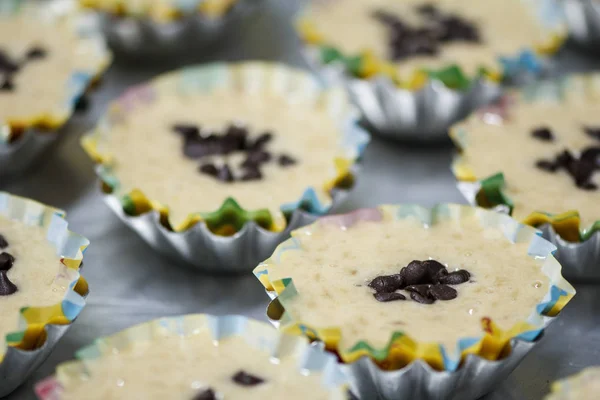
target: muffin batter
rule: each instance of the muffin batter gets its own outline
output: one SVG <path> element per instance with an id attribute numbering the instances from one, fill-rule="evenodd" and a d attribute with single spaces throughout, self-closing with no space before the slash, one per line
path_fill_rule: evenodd
<path id="1" fill-rule="evenodd" d="M 580 212 L 582 228 L 588 228 L 596 221 L 600 220 L 600 212 L 598 205 L 600 198 L 600 190 L 578 187 L 569 173 L 564 168 L 551 172 L 537 167 L 536 163 L 541 160 L 552 160 L 561 152 L 568 149 L 575 157 L 585 148 L 600 146 L 600 140 L 587 133 L 585 128 L 600 127 L 600 119 L 598 115 L 598 102 L 591 99 L 587 101 L 577 101 L 573 100 L 563 102 L 520 102 L 517 106 L 509 108 L 506 120 L 499 124 L 477 118 L 470 119 L 456 128 L 456 132 L 466 131 L 467 141 L 461 159 L 478 180 L 484 179 L 500 172 L 503 173 L 506 185 L 503 191 L 514 204 L 513 215 L 516 219 L 522 220 L 534 211 L 543 211 L 557 214 L 573 210 Z M 544 127 L 552 132 L 552 140 L 541 140 L 533 136 L 533 131 Z M 600 184 L 600 176 L 595 172 L 589 181 L 595 184 Z"/>
<path id="2" fill-rule="evenodd" d="M 276 94 L 263 93 L 259 95 L 230 89 L 223 89 L 209 94 L 191 93 L 176 93 L 157 96 L 154 101 L 135 108 L 120 122 L 114 123 L 106 133 L 98 135 L 98 152 L 110 158 L 114 174 L 120 182 L 120 193 L 124 195 L 134 189 L 139 189 L 150 199 L 168 207 L 171 225 L 177 226 L 191 213 L 216 211 L 228 197 L 232 197 L 246 210 L 268 209 L 276 219 L 283 219 L 280 210 L 281 205 L 299 200 L 306 189 L 312 186 L 324 202 L 330 196 L 325 192 L 324 184 L 335 176 L 334 160 L 338 155 L 347 157 L 342 148 L 342 128 L 320 103 L 326 95 L 322 95 L 315 101 L 294 101 Z M 283 166 L 272 160 L 261 165 L 262 178 L 248 181 L 239 179 L 243 174 L 241 165 L 248 153 L 235 151 L 229 154 L 196 158 L 185 156 L 185 138 L 173 128 L 181 124 L 197 126 L 203 135 L 226 132 L 232 124 L 248 129 L 250 140 L 255 140 L 267 131 L 272 139 L 263 147 L 274 158 L 284 154 L 294 159 L 293 165 Z M 207 162 L 220 168 L 227 163 L 236 179 L 226 183 L 198 170 Z M 159 78 L 156 86 L 166 86 L 178 79 L 178 74 Z"/>
<path id="3" fill-rule="evenodd" d="M 17 287 L 17 291 L 11 294 L 0 296 L 0 354 L 6 350 L 6 334 L 18 332 L 22 328 L 19 324 L 19 313 L 22 307 L 43 307 L 61 303 L 72 279 L 59 273 L 61 269 L 61 256 L 56 254 L 56 249 L 46 240 L 46 231 L 43 227 L 26 225 L 0 216 L 0 233 L 7 242 L 7 247 L 1 246 L 0 253 L 11 254 L 14 258 L 14 263 L 6 274 L 9 280 Z"/>
<path id="4" fill-rule="evenodd" d="M 576 375 L 557 382 L 553 384 L 553 393 L 549 395 L 544 399 L 549 400 L 593 400 L 597 399 L 600 388 L 600 367 L 592 367 L 585 369 Z"/>
<path id="5" fill-rule="evenodd" d="M 454 349 L 458 339 L 483 336 L 481 319 L 488 316 L 502 329 L 508 329 L 517 323 L 526 321 L 549 290 L 549 279 L 541 270 L 541 261 L 528 256 L 528 243 L 512 244 L 498 228 L 484 228 L 474 215 L 459 220 L 442 219 L 428 227 L 413 218 L 392 221 L 388 215 L 383 222 L 362 221 L 345 229 L 322 223 L 296 231 L 293 236 L 300 241 L 301 250 L 284 252 L 279 263 L 267 263 L 270 282 L 290 277 L 298 292 L 297 296 L 280 300 L 292 319 L 316 328 L 339 327 L 341 334 L 340 349 L 348 349 L 363 339 L 376 348 L 383 348 L 389 341 L 393 332 L 401 332 L 422 343 L 440 343 L 450 350 Z M 448 270 L 469 270 L 470 281 L 452 286 L 459 294 L 454 299 L 427 304 L 409 300 L 378 302 L 368 284 L 377 276 L 395 274 L 414 260 L 426 260 L 431 258 L 447 265 Z"/>
<path id="6" fill-rule="evenodd" d="M 387 26 L 373 16 L 376 12 L 383 11 L 398 18 L 413 28 L 424 28 L 431 23 L 426 14 L 417 12 L 420 6 L 432 4 L 445 14 L 453 14 L 472 24 L 479 33 L 480 41 L 453 41 L 440 45 L 438 55 L 421 55 L 400 60 L 395 63 L 401 76 L 406 76 L 417 70 L 425 69 L 438 69 L 457 64 L 469 75 L 473 75 L 482 67 L 493 68 L 497 66 L 499 55 L 514 56 L 535 43 L 543 43 L 547 35 L 539 22 L 537 22 L 530 8 L 526 6 L 522 0 L 489 0 L 485 1 L 441 0 L 428 1 L 418 0 L 334 0 L 313 1 L 306 14 L 306 21 L 310 22 L 326 45 L 335 47 L 348 56 L 358 55 L 365 51 L 372 51 L 378 59 L 393 60 L 390 44 L 392 34 Z M 421 34 L 420 43 L 424 39 Z"/>
<path id="7" fill-rule="evenodd" d="M 191 399 L 210 388 L 216 394 L 218 399 L 299 399 L 342 400 L 321 384 L 321 375 L 301 373 L 298 369 L 298 359 L 291 357 L 276 360 L 270 359 L 269 354 L 249 345 L 243 337 L 229 337 L 215 342 L 205 328 L 193 336 L 161 338 L 145 341 L 136 342 L 124 350 L 112 353 L 92 361 L 85 361 L 89 375 L 61 382 L 65 389 L 62 399 L 149 399 Z M 243 385 L 232 378 L 241 372 L 263 381 L 259 383 Z"/>
<path id="8" fill-rule="evenodd" d="M 18 15 L 8 15 L 0 14 L 0 88 L 0 122 L 19 127 L 40 124 L 46 127 L 53 127 L 67 119 L 71 111 L 77 86 L 96 76 L 108 62 L 108 54 L 98 49 L 99 44 L 96 37 L 89 35 L 85 36 L 80 33 L 73 18 L 67 15 L 50 17 L 50 12 L 45 7 L 26 5 Z"/>

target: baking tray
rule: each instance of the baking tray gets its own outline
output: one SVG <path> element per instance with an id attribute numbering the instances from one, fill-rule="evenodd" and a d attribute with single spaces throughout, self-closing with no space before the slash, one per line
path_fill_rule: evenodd
<path id="1" fill-rule="evenodd" d="M 91 243 L 86 253 L 86 267 L 84 272 L 91 289 L 87 307 L 50 357 L 25 385 L 12 394 L 8 399 L 34 399 L 32 385 L 51 374 L 58 363 L 72 358 L 75 350 L 92 342 L 95 338 L 108 335 L 132 325 L 161 316 L 198 312 L 217 314 L 237 313 L 264 320 L 268 299 L 261 284 L 250 274 L 234 278 L 196 273 L 178 266 L 154 252 L 106 207 L 98 190 L 92 163 L 79 147 L 78 140 L 82 133 L 91 128 L 110 100 L 122 93 L 127 86 L 144 81 L 157 74 L 179 66 L 174 64 L 167 64 L 138 67 L 118 63 L 109 71 L 97 93 L 92 96 L 91 109 L 74 117 L 64 129 L 62 139 L 40 162 L 37 168 L 24 180 L 0 183 L 0 187 L 13 193 L 30 197 L 66 210 L 71 228 L 89 238 Z M 355 189 L 337 211 L 348 211 L 355 208 L 387 203 L 412 202 L 429 206 L 439 202 L 465 202 L 457 189 L 449 167 L 453 152 L 450 142 L 426 146 L 393 143 L 374 138 L 366 152 L 363 167 Z M 577 285 L 577 294 L 558 319 L 548 330 L 541 342 L 498 389 L 483 399 L 488 400 L 540 400 L 548 391 L 550 381 L 576 372 L 600 360 L 600 313 L 594 312 L 600 303 L 600 286 Z M 221 46 L 231 46 L 231 51 L 218 51 L 206 57 L 196 56 L 194 62 L 203 61 L 252 59 L 281 60 L 301 66 L 301 58 L 293 52 L 296 42 L 293 32 L 286 21 L 290 18 L 291 9 L 274 0 L 270 0 L 270 10 L 238 26 Z M 568 49 L 558 55 L 558 67 L 554 73 L 600 69 L 600 60 L 584 59 Z"/>

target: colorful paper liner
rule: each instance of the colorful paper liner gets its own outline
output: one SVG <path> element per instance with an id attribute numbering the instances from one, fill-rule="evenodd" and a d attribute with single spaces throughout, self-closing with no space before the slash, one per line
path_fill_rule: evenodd
<path id="1" fill-rule="evenodd" d="M 151 2 L 123 0 L 78 0 L 80 4 L 84 7 L 113 14 L 119 16 L 129 16 L 139 18 L 150 18 L 158 22 L 166 22 L 176 20 L 189 15 L 200 14 L 210 18 L 216 18 L 225 15 L 240 0 L 170 0 L 151 4 Z"/>
<path id="2" fill-rule="evenodd" d="M 506 95 L 497 103 L 492 106 L 481 110 L 470 118 L 483 123 L 499 123 L 508 118 L 512 107 L 518 107 L 519 102 L 551 101 L 564 102 L 573 97 L 584 98 L 600 104 L 600 75 L 590 75 L 572 76 L 544 82 L 540 82 L 530 85 L 519 91 L 514 91 Z M 498 206 L 505 206 L 512 212 L 513 202 L 503 191 L 505 180 L 502 171 L 478 181 L 476 173 L 464 158 L 459 155 L 453 163 L 452 169 L 457 179 L 461 182 L 471 182 L 478 184 L 479 189 L 475 196 L 475 204 L 487 208 L 492 208 Z M 537 227 L 548 224 L 565 240 L 569 242 L 579 242 L 587 240 L 600 230 L 600 221 L 596 221 L 591 227 L 580 227 L 580 216 L 577 210 L 566 210 L 562 213 L 554 214 L 539 210 L 528 215 L 522 222 Z M 469 133 L 461 123 L 451 128 L 450 135 L 459 150 L 463 150 L 469 146 Z"/>
<path id="3" fill-rule="evenodd" d="M 190 337 L 202 330 L 208 329 L 216 341 L 232 337 L 243 337 L 249 345 L 267 353 L 273 358 L 293 357 L 297 359 L 298 373 L 303 375 L 309 374 L 322 374 L 322 385 L 329 389 L 331 393 L 330 400 L 346 400 L 346 379 L 342 373 L 335 357 L 301 338 L 282 334 L 268 324 L 260 322 L 241 316 L 214 316 L 202 314 L 191 315 L 162 318 L 138 325 L 106 338 L 99 339 L 92 345 L 78 351 L 75 356 L 77 360 L 61 364 L 57 367 L 56 375 L 37 384 L 35 389 L 39 400 L 59 400 L 70 382 L 76 382 L 88 373 L 86 365 L 108 354 L 126 349 L 133 343 L 168 337 L 181 343 L 185 337 Z M 206 346 L 213 346 L 211 342 Z"/>
<path id="4" fill-rule="evenodd" d="M 343 88 L 324 91 L 310 74 L 281 65 L 257 62 L 249 62 L 237 64 L 215 64 L 188 68 L 168 74 L 149 83 L 130 89 L 110 106 L 108 114 L 102 119 L 96 129 L 82 139 L 82 145 L 88 154 L 98 163 L 97 172 L 103 184 L 105 192 L 114 194 L 121 199 L 125 213 L 129 215 L 139 215 L 155 210 L 159 212 L 164 226 L 177 232 L 185 231 L 201 221 L 205 222 L 211 231 L 217 235 L 230 236 L 240 231 L 247 222 L 254 221 L 264 229 L 279 232 L 286 228 L 284 221 L 276 221 L 268 210 L 245 210 L 232 198 L 226 199 L 218 210 L 211 212 L 200 212 L 190 215 L 181 225 L 173 226 L 169 223 L 168 206 L 148 198 L 139 190 L 122 194 L 118 177 L 113 171 L 111 154 L 103 154 L 100 148 L 110 134 L 112 126 L 121 123 L 131 111 L 151 103 L 159 96 L 171 96 L 180 93 L 208 93 L 217 89 L 230 88 L 245 92 L 270 91 L 295 101 L 311 102 L 328 110 L 332 118 L 339 122 L 342 155 L 331 163 L 337 172 L 320 187 L 308 187 L 298 201 L 283 204 L 280 208 L 285 217 L 291 215 L 294 210 L 301 209 L 319 215 L 326 214 L 332 205 L 331 190 L 338 188 L 350 188 L 353 184 L 352 165 L 359 159 L 370 139 L 368 134 L 358 125 L 358 116 L 349 104 Z"/>
<path id="5" fill-rule="evenodd" d="M 561 275 L 561 267 L 552 254 L 557 247 L 540 237 L 535 229 L 521 224 L 508 216 L 479 208 L 450 204 L 441 204 L 430 209 L 415 205 L 401 205 L 383 206 L 373 209 L 363 209 L 345 215 L 324 217 L 314 224 L 292 232 L 292 238 L 280 244 L 271 257 L 255 269 L 254 273 L 268 291 L 274 291 L 284 310 L 288 301 L 298 294 L 291 277 L 273 281 L 269 276 L 270 271 L 276 269 L 277 265 L 284 262 L 285 253 L 291 251 L 302 251 L 301 244 L 295 237 L 315 231 L 324 225 L 335 226 L 345 230 L 362 221 L 378 222 L 385 219 L 398 220 L 409 218 L 417 218 L 429 227 L 440 220 L 457 219 L 475 215 L 484 227 L 498 227 L 512 243 L 529 243 L 528 256 L 541 261 L 541 269 L 550 280 L 551 288 L 532 313 L 529 319 L 503 331 L 489 318 L 482 318 L 482 336 L 461 338 L 457 341 L 456 352 L 452 353 L 439 343 L 421 343 L 401 331 L 390 332 L 389 344 L 382 348 L 373 347 L 367 340 L 356 343 L 349 348 L 339 348 L 339 343 L 342 333 L 339 328 L 312 326 L 296 320 L 288 313 L 284 311 L 279 326 L 285 331 L 323 341 L 328 349 L 337 352 L 345 363 L 353 363 L 366 355 L 384 370 L 397 370 L 420 358 L 437 370 L 455 371 L 468 354 L 473 354 L 488 360 L 495 360 L 506 356 L 507 346 L 513 338 L 531 342 L 537 338 L 546 326 L 560 311 L 575 293 L 574 289 Z"/>
<path id="6" fill-rule="evenodd" d="M 68 230 L 68 225 L 64 217 L 64 212 L 49 207 L 31 200 L 0 192 L 0 214 L 4 217 L 22 222 L 23 224 L 44 227 L 47 233 L 47 238 L 61 256 L 61 266 L 56 279 L 69 280 L 68 288 L 61 303 L 45 307 L 25 307 L 21 309 L 19 319 L 19 330 L 11 333 L 6 336 L 7 345 L 23 350 L 35 350 L 45 343 L 45 330 L 47 325 L 68 325 L 77 317 L 85 305 L 85 297 L 88 292 L 88 285 L 84 278 L 80 276 L 79 271 L 83 258 L 83 254 L 89 243 L 87 239 Z M 0 364 L 6 350 L 2 348 L 0 355 Z"/>
<path id="7" fill-rule="evenodd" d="M 552 393 L 545 397 L 545 400 L 589 400 L 594 399 L 598 396 L 598 392 L 593 389 L 597 388 L 600 383 L 600 366 L 586 368 L 577 374 L 555 382 L 551 385 L 551 391 Z M 583 398 L 573 391 L 586 387 L 591 383 L 596 385 L 588 388 L 587 393 L 590 397 Z"/>
<path id="8" fill-rule="evenodd" d="M 19 133 L 29 128 L 39 128 L 35 131 L 45 132 L 53 131 L 61 127 L 72 115 L 78 101 L 90 86 L 97 81 L 110 64 L 112 60 L 112 55 L 106 47 L 102 34 L 95 25 L 89 23 L 89 16 L 77 10 L 75 0 L 52 0 L 43 5 L 43 17 L 52 21 L 60 22 L 66 15 L 70 18 L 76 32 L 82 42 L 88 42 L 87 49 L 95 52 L 98 62 L 92 70 L 75 70 L 65 85 L 68 89 L 67 97 L 57 104 L 56 108 L 42 115 L 32 115 L 26 119 L 19 119 L 0 121 L 0 151 L 5 146 L 9 152 L 11 142 L 19 138 Z M 0 6 L 0 17 L 17 15 L 25 5 L 32 3 L 32 0 L 3 0 Z"/>
<path id="9" fill-rule="evenodd" d="M 367 49 L 359 54 L 345 54 L 337 48 L 328 44 L 327 39 L 321 35 L 304 12 L 296 22 L 297 33 L 308 46 L 310 54 L 316 55 L 317 62 L 323 65 L 339 65 L 351 77 L 369 80 L 383 76 L 392 80 L 398 87 L 416 91 L 422 88 L 431 80 L 439 81 L 449 88 L 465 92 L 475 81 L 482 79 L 495 82 L 524 73 L 539 75 L 544 69 L 545 60 L 542 56 L 555 53 L 565 40 L 566 36 L 560 7 L 555 0 L 522 0 L 529 7 L 548 30 L 548 36 L 541 41 L 515 55 L 503 55 L 498 58 L 498 65 L 481 66 L 475 78 L 467 75 L 459 65 L 449 65 L 438 70 L 434 69 L 424 69 L 413 71 L 406 77 L 398 76 L 397 65 L 389 61 L 380 59 Z"/>

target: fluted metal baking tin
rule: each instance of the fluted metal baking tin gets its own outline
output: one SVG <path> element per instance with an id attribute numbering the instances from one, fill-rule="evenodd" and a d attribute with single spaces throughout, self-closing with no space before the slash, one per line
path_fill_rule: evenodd
<path id="1" fill-rule="evenodd" d="M 185 49 L 200 50 L 217 41 L 231 27 L 254 11 L 262 0 L 239 0 L 234 6 L 223 15 L 218 17 L 209 17 L 199 14 L 191 15 L 169 22 L 160 22 L 137 16 L 117 16 L 103 12 L 98 14 L 98 22 L 107 39 L 108 44 L 115 53 L 123 56 L 136 57 L 140 56 L 155 57 L 178 53 Z"/>
<path id="2" fill-rule="evenodd" d="M 262 261 L 270 256 L 278 244 L 289 237 L 290 231 L 313 222 L 320 216 L 298 209 L 294 211 L 285 230 L 281 232 L 275 232 L 269 231 L 259 226 L 254 222 L 247 222 L 241 230 L 231 236 L 223 236 L 217 235 L 210 231 L 204 222 L 199 222 L 191 228 L 181 232 L 174 232 L 167 229 L 161 224 L 159 212 L 155 210 L 138 216 L 129 216 L 123 210 L 123 206 L 117 197 L 113 195 L 105 195 L 104 200 L 123 222 L 141 236 L 152 248 L 169 257 L 197 269 L 211 272 L 234 273 L 242 273 L 249 272 Z M 341 202 L 349 192 L 342 190 L 335 190 L 332 197 L 332 207 Z"/>
<path id="3" fill-rule="evenodd" d="M 587 283 L 594 282 L 600 282 L 600 233 L 595 233 L 588 239 L 582 242 L 569 242 L 561 238 L 555 231 L 550 224 L 545 224 L 537 228 L 542 232 L 542 236 L 554 244 L 557 248 L 555 256 L 562 266 L 562 273 L 569 281 Z M 482 186 L 477 182 L 461 182 L 457 184 L 459 190 L 471 205 L 477 205 L 476 196 Z M 497 211 L 504 212 L 508 211 L 505 206 L 501 206 Z"/>
<path id="4" fill-rule="evenodd" d="M 600 53 L 600 4 L 591 0 L 563 0 L 561 4 L 563 11 L 565 22 L 571 39 L 577 44 L 595 52 L 596 54 Z"/>
<path id="5" fill-rule="evenodd" d="M 502 94 L 501 86 L 485 78 L 475 80 L 467 90 L 450 89 L 437 80 L 429 80 L 423 88 L 415 91 L 399 88 L 388 77 L 380 76 L 369 79 L 346 78 L 343 69 L 340 65 L 319 65 L 316 49 L 308 49 L 303 53 L 312 70 L 329 84 L 341 81 L 344 82 L 354 104 L 360 111 L 365 123 L 377 133 L 387 138 L 420 141 L 438 141 L 447 138 L 447 130 L 453 124 L 463 119 L 478 108 L 492 102 Z"/>
<path id="6" fill-rule="evenodd" d="M 18 175 L 24 172 L 33 164 L 36 159 L 50 144 L 56 140 L 57 136 L 57 132 L 42 133 L 33 128 L 28 130 L 14 143 L 10 144 L 4 143 L 0 143 L 0 183 L 9 177 Z"/>

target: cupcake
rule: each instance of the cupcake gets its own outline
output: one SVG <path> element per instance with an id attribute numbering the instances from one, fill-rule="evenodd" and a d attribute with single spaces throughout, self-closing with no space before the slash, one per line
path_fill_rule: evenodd
<path id="1" fill-rule="evenodd" d="M 600 392 L 600 367 L 590 367 L 575 375 L 553 383 L 552 388 L 552 393 L 545 397 L 545 400 L 595 400 L 598 396 L 598 392 Z"/>
<path id="2" fill-rule="evenodd" d="M 105 48 L 100 33 L 87 26 L 85 16 L 76 10 L 74 2 L 56 0 L 45 2 L 6 0 L 0 7 L 0 177 L 20 172 L 31 163 L 48 144 L 56 138 L 58 129 L 70 118 L 77 102 L 94 80 L 98 78 L 110 62 L 111 56 Z M 18 31 L 18 40 L 14 35 Z"/>
<path id="3" fill-rule="evenodd" d="M 40 400 L 97 399 L 214 399 L 299 399 L 340 400 L 345 399 L 344 381 L 334 357 L 301 339 L 281 334 L 268 325 L 239 316 L 227 316 L 217 317 L 199 314 L 158 319 L 126 330 L 107 338 L 100 339 L 96 343 L 77 352 L 76 356 L 78 360 L 59 365 L 55 376 L 37 385 L 36 391 Z"/>
<path id="4" fill-rule="evenodd" d="M 559 3 L 562 8 L 566 25 L 568 29 L 570 39 L 576 44 L 586 51 L 590 52 L 597 56 L 597 50 L 600 43 L 600 3 L 596 0 L 561 0 Z"/>
<path id="5" fill-rule="evenodd" d="M 84 7 L 98 12 L 99 22 L 112 48 L 121 55 L 136 57 L 143 56 L 162 56 L 175 54 L 183 50 L 199 50 L 203 46 L 216 42 L 228 28 L 248 15 L 260 0 L 193 0 L 189 1 L 171 0 L 138 0 L 134 1 L 112 0 L 79 0 L 80 4 Z"/>
<path id="6" fill-rule="evenodd" d="M 364 149 L 369 137 L 357 124 L 357 118 L 341 89 L 323 90 L 310 75 L 278 64 L 243 63 L 239 64 L 218 64 L 189 68 L 162 76 L 146 84 L 129 90 L 113 104 L 96 129 L 82 140 L 83 146 L 98 164 L 98 171 L 109 204 L 125 221 L 156 249 L 199 268 L 221 271 L 247 271 L 267 256 L 292 228 L 305 224 L 328 211 L 339 196 L 353 185 L 352 166 Z"/>
<path id="7" fill-rule="evenodd" d="M 555 52 L 565 35 L 556 8 L 550 1 L 492 0 L 487 1 L 443 0 L 428 1 L 418 0 L 393 1 L 387 0 L 366 1 L 358 0 L 313 1 L 300 18 L 297 25 L 301 37 L 306 44 L 306 53 L 311 64 L 326 75 L 345 78 L 355 101 L 369 124 L 383 135 L 399 138 L 434 139 L 442 137 L 451 123 L 463 118 L 476 108 L 492 100 L 500 92 L 495 81 L 523 73 L 539 74 L 545 67 L 540 54 Z"/>
<path id="8" fill-rule="evenodd" d="M 87 282 L 79 275 L 82 253 L 89 243 L 86 239 L 67 230 L 67 225 L 62 212 L 33 201 L 0 192 L 0 302 L 2 313 L 2 323 L 0 327 L 0 396 L 6 396 L 22 383 L 48 356 L 57 342 L 85 305 L 84 297 L 88 291 Z"/>
<path id="9" fill-rule="evenodd" d="M 293 231 L 291 239 L 281 244 L 270 258 L 256 268 L 254 273 L 275 299 L 280 316 L 270 315 L 283 331 L 302 335 L 324 342 L 327 349 L 339 355 L 353 390 L 360 398 L 370 398 L 368 393 L 378 393 L 381 399 L 409 398 L 415 392 L 426 398 L 476 399 L 488 392 L 502 379 L 507 376 L 538 339 L 545 327 L 570 299 L 575 291 L 560 275 L 560 265 L 551 254 L 555 247 L 537 235 L 534 229 L 520 224 L 506 215 L 460 205 L 441 205 L 428 209 L 419 206 L 399 205 L 360 210 L 341 216 L 324 217 L 312 225 Z"/>
<path id="10" fill-rule="evenodd" d="M 470 201 L 485 207 L 503 207 L 522 223 L 545 228 L 547 237 L 556 243 L 559 249 L 558 255 L 567 276 L 580 279 L 600 279 L 600 255 L 596 232 L 600 228 L 598 208 L 600 177 L 594 172 L 598 169 L 596 155 L 600 150 L 600 119 L 596 110 L 600 104 L 600 76 L 581 76 L 533 85 L 519 93 L 513 93 L 497 104 L 453 128 L 451 135 L 462 151 L 452 168 L 463 190 Z"/>

